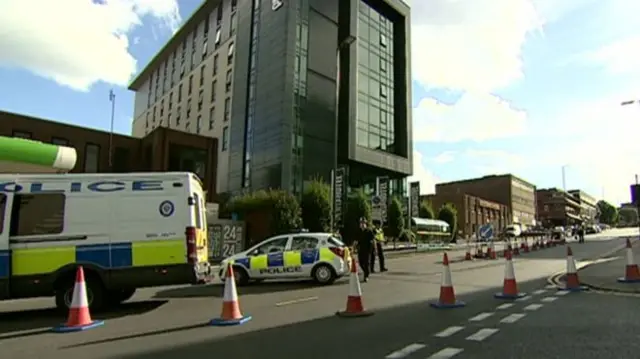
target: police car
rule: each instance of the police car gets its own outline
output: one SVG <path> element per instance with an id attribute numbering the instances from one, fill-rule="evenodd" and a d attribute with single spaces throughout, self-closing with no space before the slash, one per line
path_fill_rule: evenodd
<path id="1" fill-rule="evenodd" d="M 349 272 L 350 258 L 345 259 L 345 251 L 346 247 L 343 242 L 330 233 L 295 233 L 275 236 L 265 240 L 243 252 L 234 255 L 222 261 L 219 274 L 221 279 L 224 280 L 226 268 L 232 263 L 236 282 L 240 285 L 246 284 L 253 280 L 260 281 L 267 279 L 301 279 L 310 278 L 323 285 L 331 284 L 338 278 Z"/>

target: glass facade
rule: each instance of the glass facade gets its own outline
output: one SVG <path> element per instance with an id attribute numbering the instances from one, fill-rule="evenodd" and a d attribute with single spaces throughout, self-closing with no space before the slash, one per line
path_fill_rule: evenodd
<path id="1" fill-rule="evenodd" d="M 307 97 L 307 75 L 309 30 L 308 11 L 309 7 L 308 0 L 297 0 L 296 25 L 295 59 L 294 66 L 294 105 L 293 112 L 294 116 L 292 126 L 292 135 L 291 190 L 294 194 L 299 195 L 302 193 L 303 181 L 303 132 L 302 109 L 305 108 Z"/>
<path id="2" fill-rule="evenodd" d="M 394 153 L 394 144 L 395 140 L 394 121 L 393 50 L 393 23 L 362 1 L 360 1 L 358 19 L 358 88 L 357 127 L 356 139 L 357 145 L 371 149 Z"/>
<path id="3" fill-rule="evenodd" d="M 247 102 L 247 114 L 245 128 L 245 145 L 243 157 L 243 174 L 242 187 L 247 188 L 251 186 L 251 156 L 253 148 L 253 130 L 256 111 L 256 98 L 257 72 L 256 68 L 257 64 L 258 35 L 260 26 L 260 10 L 261 0 L 253 0 L 251 18 L 252 27 L 251 32 L 248 85 Z M 228 111 L 227 101 L 225 101 L 225 118 Z"/>

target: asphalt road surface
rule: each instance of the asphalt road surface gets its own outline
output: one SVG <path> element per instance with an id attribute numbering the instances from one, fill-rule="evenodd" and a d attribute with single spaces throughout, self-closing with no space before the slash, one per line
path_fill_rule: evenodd
<path id="1" fill-rule="evenodd" d="M 105 326 L 85 332 L 69 334 L 55 334 L 47 332 L 48 328 L 64 320 L 50 311 L 51 299 L 38 299 L 0 303 L 0 343 L 4 357 L 12 358 L 45 356 L 49 359 L 76 357 L 115 359 L 177 358 L 181 356 L 216 355 L 238 358 L 278 357 L 283 358 L 348 358 L 359 357 L 382 358 L 427 358 L 447 348 L 452 348 L 433 358 L 464 357 L 483 358 L 476 355 L 496 355 L 498 347 L 514 341 L 529 342 L 539 338 L 522 332 L 514 340 L 509 329 L 523 325 L 535 325 L 543 331 L 555 317 L 544 311 L 574 296 L 552 301 L 544 297 L 556 298 L 555 291 L 546 288 L 548 276 L 565 269 L 565 250 L 561 246 L 520 256 L 514 261 L 516 274 L 521 290 L 532 294 L 522 301 L 496 309 L 503 303 L 493 298 L 493 293 L 499 290 L 503 280 L 504 260 L 452 263 L 453 279 L 458 298 L 467 302 L 467 307 L 453 310 L 437 310 L 429 307 L 428 302 L 438 296 L 441 275 L 440 254 L 409 255 L 389 259 L 389 272 L 375 275 L 363 287 L 365 306 L 376 314 L 367 318 L 342 319 L 335 316 L 335 311 L 344 309 L 347 292 L 346 279 L 327 287 L 317 287 L 307 283 L 268 283 L 241 288 L 239 292 L 242 310 L 255 318 L 242 326 L 222 328 L 203 325 L 220 313 L 222 287 L 218 285 L 143 290 L 119 310 L 109 313 L 93 313 L 95 318 L 107 320 Z M 624 244 L 623 240 L 602 235 L 572 246 L 576 260 L 592 259 Z M 523 357 L 554 357 L 534 352 Z M 608 236 L 629 235 L 620 231 L 611 231 Z M 514 357 L 516 352 L 504 352 L 503 357 Z M 603 306 L 595 306 L 594 311 L 604 311 Z M 504 335 L 510 335 L 504 342 L 499 342 Z M 541 307 L 525 307 L 543 303 Z M 590 331 L 587 324 L 581 330 Z"/>

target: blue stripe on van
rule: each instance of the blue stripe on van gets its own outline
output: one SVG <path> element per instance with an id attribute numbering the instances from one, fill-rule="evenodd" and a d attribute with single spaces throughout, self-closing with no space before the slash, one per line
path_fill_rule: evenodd
<path id="1" fill-rule="evenodd" d="M 301 261 L 302 265 L 314 264 L 315 262 L 319 260 L 319 250 L 317 249 L 312 249 L 308 250 L 305 250 L 301 251 Z"/>
<path id="2" fill-rule="evenodd" d="M 283 267 L 284 265 L 284 255 L 281 251 L 277 253 L 272 253 L 267 255 L 267 265 L 269 268 L 272 267 Z"/>
<path id="3" fill-rule="evenodd" d="M 81 245 L 76 246 L 76 262 L 85 263 L 92 263 L 104 268 L 124 268 L 132 266 L 132 247 L 131 243 L 117 243 L 113 244 L 103 244 Z"/>
<path id="4" fill-rule="evenodd" d="M 9 277 L 11 268 L 11 263 L 10 258 L 11 258 L 9 250 L 0 250 L 0 279 Z"/>

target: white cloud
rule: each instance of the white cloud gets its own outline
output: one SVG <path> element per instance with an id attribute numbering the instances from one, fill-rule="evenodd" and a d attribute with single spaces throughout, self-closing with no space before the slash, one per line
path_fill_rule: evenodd
<path id="1" fill-rule="evenodd" d="M 464 155 L 475 164 L 472 167 L 476 172 L 483 175 L 488 174 L 494 174 L 513 173 L 523 168 L 525 164 L 529 165 L 532 164 L 520 155 L 500 150 L 472 149 L 465 151 Z"/>
<path id="2" fill-rule="evenodd" d="M 407 179 L 410 182 L 420 181 L 420 190 L 421 194 L 427 194 L 435 192 L 435 184 L 439 182 L 439 178 L 435 175 L 428 169 L 423 156 L 418 150 L 414 150 L 413 155 L 413 175 Z"/>
<path id="3" fill-rule="evenodd" d="M 136 71 L 136 61 L 128 50 L 129 43 L 128 34 L 136 27 L 141 25 L 143 17 L 148 16 L 161 20 L 170 30 L 175 31 L 181 21 L 176 0 L 103 0 L 98 3 L 87 0 L 66 0 L 52 1 L 30 0 L 1 0 L 0 5 L 0 66 L 26 70 L 43 77 L 51 79 L 62 85 L 79 90 L 88 90 L 94 82 L 102 81 L 117 85 L 126 85 Z"/>
<path id="4" fill-rule="evenodd" d="M 432 98 L 423 99 L 413 111 L 414 123 L 414 142 L 458 142 L 468 140 L 481 142 L 488 140 L 512 137 L 524 133 L 526 129 L 527 115 L 524 111 L 512 108 L 510 104 L 496 96 L 484 93 L 466 93 L 453 105 L 443 104 Z"/>
<path id="5" fill-rule="evenodd" d="M 455 160 L 457 152 L 455 151 L 446 151 L 439 154 L 435 157 L 430 159 L 431 162 L 438 164 L 443 164 L 451 162 Z"/>
<path id="6" fill-rule="evenodd" d="M 631 74 L 636 74 L 640 73 L 640 69 L 638 65 L 640 62 L 640 35 L 624 38 L 608 44 L 600 48 L 577 55 L 573 60 L 577 63 L 583 63 L 587 65 L 604 67 L 608 72 L 614 75 Z"/>

